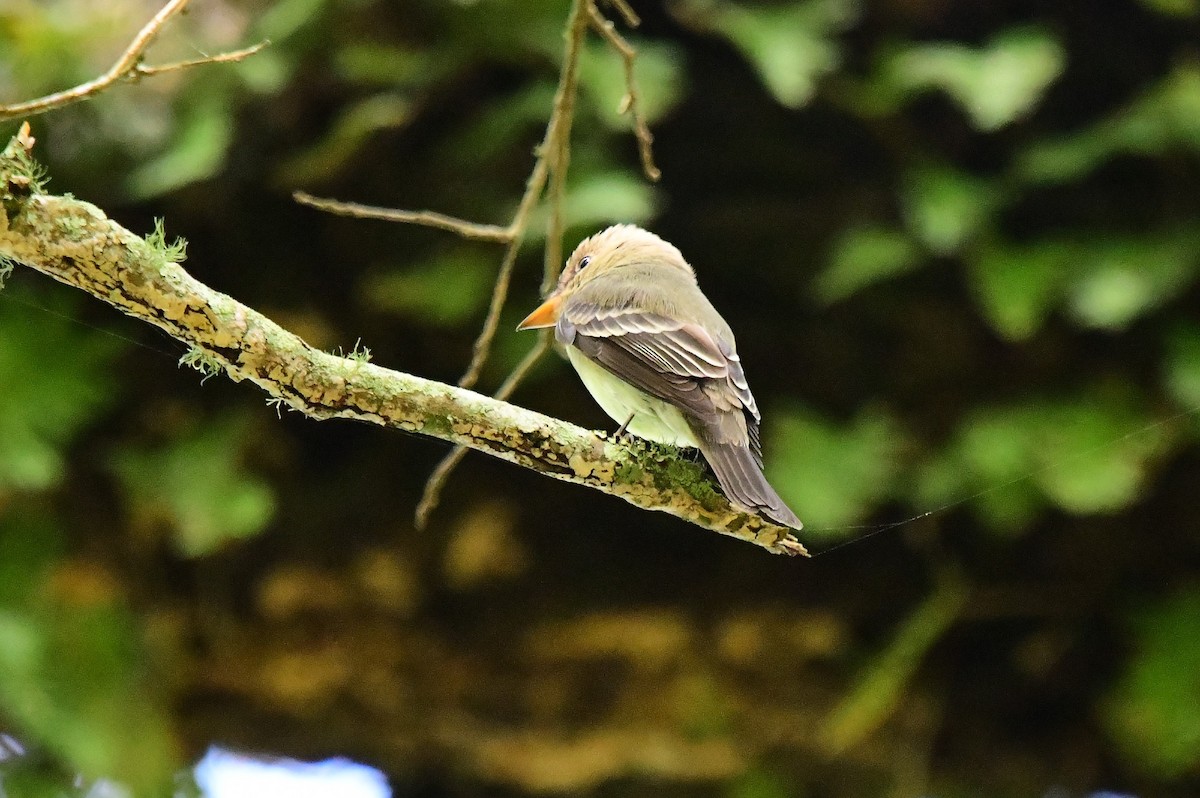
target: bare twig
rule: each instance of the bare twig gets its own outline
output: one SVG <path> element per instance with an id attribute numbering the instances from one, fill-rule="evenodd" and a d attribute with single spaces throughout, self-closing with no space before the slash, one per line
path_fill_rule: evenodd
<path id="1" fill-rule="evenodd" d="M 634 28 L 639 27 L 641 23 L 641 19 L 625 0 L 606 0 L 607 4 L 615 8 L 629 27 Z"/>
<path id="2" fill-rule="evenodd" d="M 460 388 L 320 351 L 251 308 L 199 282 L 173 261 L 164 246 L 142 239 L 107 218 L 99 208 L 74 198 L 42 194 L 29 153 L 31 137 L 16 136 L 0 156 L 0 259 L 20 263 L 102 299 L 127 314 L 157 326 L 198 353 L 194 359 L 239 381 L 251 381 L 284 405 L 317 419 L 356 419 L 464 445 L 552 477 L 616 495 L 644 508 L 669 512 L 703 527 L 755 543 L 777 553 L 800 554 L 805 550 L 789 531 L 730 504 L 713 486 L 703 467 L 680 459 L 673 449 L 609 439 L 568 423 Z"/>
<path id="3" fill-rule="evenodd" d="M 506 243 L 511 241 L 513 237 L 510 227 L 474 223 L 430 211 L 408 211 L 315 197 L 303 191 L 294 191 L 293 198 L 296 202 L 334 214 L 358 218 L 373 219 L 432 227 L 454 232 L 467 239 Z"/>
<path id="4" fill-rule="evenodd" d="M 569 134 L 570 124 L 569 117 L 572 112 L 578 77 L 578 64 L 586 28 L 585 6 L 589 5 L 592 0 L 573 0 L 567 23 L 564 62 L 555 96 L 553 109 L 544 139 L 538 150 L 538 157 L 524 196 L 510 228 L 514 235 L 503 260 L 483 328 L 474 345 L 472 359 L 458 385 L 469 388 L 476 382 L 489 353 L 507 293 L 516 256 L 525 234 L 529 215 L 540 197 L 554 159 L 556 149 L 563 146 L 564 134 Z"/>
<path id="5" fill-rule="evenodd" d="M 613 23 L 602 15 L 592 1 L 588 6 L 589 19 L 594 29 L 616 50 L 623 60 L 626 83 L 626 93 L 617 112 L 630 114 L 638 143 L 643 172 L 650 181 L 660 180 L 661 172 L 655 164 L 653 158 L 653 135 L 639 109 L 639 99 L 634 71 L 636 49 L 631 45 L 616 31 Z M 617 2 L 617 6 L 620 11 L 621 4 Z"/>
<path id="6" fill-rule="evenodd" d="M 0 121 L 25 116 L 37 115 L 90 97 L 106 89 L 121 80 L 132 80 L 207 64 L 240 61 L 256 53 L 269 43 L 265 42 L 236 51 L 154 67 L 143 66 L 141 60 L 164 26 L 170 19 L 183 12 L 190 0 L 169 0 L 139 32 L 109 70 L 99 77 L 69 89 L 24 102 L 0 106 Z"/>
<path id="7" fill-rule="evenodd" d="M 570 139 L 582 46 L 590 24 L 618 51 L 624 61 L 627 89 L 621 112 L 632 115 L 645 175 L 655 181 L 661 174 L 652 161 L 652 136 L 639 110 L 632 65 L 637 52 L 616 31 L 597 9 L 594 0 L 573 0 L 566 25 L 564 56 L 552 112 L 531 173 L 514 216 L 507 227 L 476 224 L 431 212 L 402 211 L 316 198 L 299 191 L 293 194 L 297 201 L 327 211 L 345 215 L 425 225 L 453 231 L 466 238 L 506 243 L 483 324 L 473 345 L 471 359 L 458 384 L 467 388 L 475 386 L 489 355 L 510 286 L 512 275 L 531 215 L 549 185 L 548 197 L 549 213 L 544 260 L 543 292 L 551 291 L 561 267 L 563 227 L 562 206 L 570 154 Z M 448 454 L 432 472 L 416 511 L 417 524 L 423 527 L 436 505 L 444 483 L 465 453 L 457 449 Z M 528 369 L 550 348 L 545 336 L 538 345 L 507 380 L 514 388 Z M 612 5 L 632 27 L 641 22 L 625 0 L 611 0 Z"/>
<path id="8" fill-rule="evenodd" d="M 554 285 L 562 259 L 563 213 L 563 201 L 570 158 L 570 139 L 573 122 L 581 51 L 589 21 L 578 3 L 568 21 L 564 59 L 558 92 L 546 136 L 542 157 L 547 161 L 550 172 L 548 199 L 549 209 L 544 256 L 544 270 L 543 291 L 548 292 Z M 582 0 L 590 12 L 593 0 Z"/>
<path id="9" fill-rule="evenodd" d="M 199 66 L 211 64 L 239 62 L 259 52 L 271 44 L 269 40 L 263 40 L 256 44 L 239 50 L 229 51 L 210 56 L 205 56 L 154 66 L 137 65 L 130 79 L 135 79 L 154 76 L 170 72 L 180 71 Z"/>
<path id="10" fill-rule="evenodd" d="M 551 115 L 526 192 L 509 229 L 514 235 L 505 253 L 482 330 L 475 342 L 471 363 L 459 382 L 459 386 L 470 387 L 475 383 L 488 355 L 507 294 L 516 257 L 525 233 L 529 215 L 550 179 L 549 215 L 544 262 L 543 292 L 547 292 L 553 287 L 562 257 L 562 203 L 570 150 L 569 143 L 577 89 L 579 62 L 588 25 L 585 7 L 590 9 L 592 0 L 574 0 L 567 22 L 564 61 Z M 436 507 L 445 482 L 466 453 L 457 448 L 448 454 L 431 473 L 415 513 L 417 527 L 423 527 Z M 538 344 L 509 376 L 495 397 L 506 398 L 549 347 L 549 336 L 543 335 Z"/>

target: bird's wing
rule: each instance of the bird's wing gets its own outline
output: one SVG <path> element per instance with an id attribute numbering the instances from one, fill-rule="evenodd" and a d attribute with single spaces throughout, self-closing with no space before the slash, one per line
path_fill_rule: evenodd
<path id="1" fill-rule="evenodd" d="M 758 436 L 759 410 L 747 384 L 740 360 L 732 347 L 699 324 L 679 321 L 652 312 L 606 308 L 576 299 L 566 301 L 555 333 L 561 342 L 577 347 L 582 353 L 618 377 L 648 394 L 678 407 L 706 425 L 718 425 L 722 414 L 732 411 L 744 411 L 753 452 L 760 459 Z"/>

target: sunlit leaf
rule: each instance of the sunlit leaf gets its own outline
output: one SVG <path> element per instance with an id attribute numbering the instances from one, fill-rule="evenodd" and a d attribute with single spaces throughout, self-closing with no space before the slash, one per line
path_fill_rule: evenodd
<path id="1" fill-rule="evenodd" d="M 1089 327 L 1120 328 L 1179 292 L 1188 285 L 1200 260 L 1200 237 L 1194 234 L 1161 234 L 1142 237 L 1108 240 L 1098 239 L 1081 249 L 1078 256 L 1086 266 L 1080 278 L 1072 282 L 1069 295 L 1070 307 L 1076 317 Z"/>
<path id="2" fill-rule="evenodd" d="M 374 308 L 398 314 L 424 324 L 441 327 L 457 326 L 482 311 L 490 293 L 498 263 L 497 255 L 479 249 L 456 247 L 427 261 L 377 276 L 365 282 L 362 291 L 364 301 Z"/>
<path id="3" fill-rule="evenodd" d="M 173 140 L 164 152 L 131 172 L 125 179 L 131 195 L 140 198 L 152 197 L 212 176 L 223 165 L 226 152 L 233 135 L 232 111 L 227 95 L 214 87 L 210 90 L 198 91 L 181 110 Z"/>
<path id="4" fill-rule="evenodd" d="M 881 79 L 899 93 L 908 94 L 928 89 L 941 89 L 961 105 L 977 128 L 984 131 L 996 130 L 1028 114 L 1037 104 L 1047 88 L 1062 72 L 1066 59 L 1064 50 L 1055 37 L 1041 29 L 1023 28 L 1003 31 L 979 49 L 955 43 L 910 44 L 897 51 L 884 64 Z"/>
<path id="5" fill-rule="evenodd" d="M 1109 731 L 1134 765 L 1166 777 L 1178 776 L 1200 767 L 1200 589 L 1193 587 L 1141 613 L 1136 625 L 1137 645 L 1128 668 L 1107 704 L 1106 718 Z"/>
<path id="6" fill-rule="evenodd" d="M 1001 335 L 1014 340 L 1021 340 L 1035 334 L 1060 299 L 1069 275 L 1072 253 L 1069 247 L 1061 242 L 1051 241 L 1022 247 L 988 246 L 980 250 L 970 263 L 971 286 L 986 318 Z"/>
<path id="7" fill-rule="evenodd" d="M 235 419 L 212 423 L 180 439 L 154 449 L 121 451 L 113 459 L 113 467 L 130 499 L 135 517 L 143 525 L 167 524 L 180 550 L 190 556 L 199 556 L 212 551 L 228 541 L 255 535 L 269 523 L 275 512 L 274 493 L 268 484 L 243 464 L 246 422 Z"/>
<path id="8" fill-rule="evenodd" d="M 657 208 L 657 191 L 638 174 L 625 171 L 596 171 L 588 170 L 573 182 L 563 204 L 563 214 L 566 227 L 592 229 L 619 222 L 644 223 L 653 216 Z M 531 217 L 531 240 L 540 240 L 544 237 L 546 212 L 543 208 Z"/>
<path id="9" fill-rule="evenodd" d="M 1124 398 L 1099 393 L 1058 400 L 1045 400 L 978 411 L 961 426 L 953 442 L 923 474 L 921 494 L 925 501 L 948 504 L 970 499 L 993 528 L 1017 532 L 1033 520 L 1039 505 L 1046 501 L 1068 512 L 1080 515 L 1113 512 L 1135 502 L 1152 466 L 1171 446 L 1170 431 Z M 1039 502 L 1031 491 L 1036 488 L 1042 498 Z"/>
<path id="10" fill-rule="evenodd" d="M 1001 198 L 1000 190 L 989 182 L 953 168 L 938 166 L 915 169 L 909 174 L 903 190 L 902 199 L 906 222 L 915 236 L 933 252 L 939 255 L 947 255 L 959 249 L 986 226 L 997 209 Z"/>
<path id="11" fill-rule="evenodd" d="M 63 448 L 111 401 L 115 393 L 113 363 L 125 342 L 71 322 L 75 304 L 64 300 L 46 300 L 47 310 L 24 304 L 24 295 L 11 285 L 0 298 L 0 394 L 0 487 L 45 488 L 55 484 L 63 474 Z"/>
<path id="12" fill-rule="evenodd" d="M 674 46 L 650 41 L 635 41 L 637 52 L 635 70 L 640 112 L 650 122 L 657 120 L 679 101 L 684 75 L 681 51 Z M 627 130 L 630 125 L 629 115 L 618 112 L 627 91 L 623 59 L 604 42 L 593 42 L 580 63 L 580 85 L 593 99 L 593 104 L 600 119 L 613 130 Z"/>
<path id="13" fill-rule="evenodd" d="M 827 303 L 838 302 L 866 287 L 917 268 L 920 264 L 920 253 L 910 238 L 901 231 L 879 226 L 856 226 L 845 230 L 835 244 L 827 268 L 817 277 L 816 290 L 819 297 Z"/>
<path id="14" fill-rule="evenodd" d="M 688 25 L 725 36 L 752 65 L 778 102 L 790 108 L 802 107 L 815 92 L 818 80 L 838 67 L 841 61 L 840 46 L 835 37 L 853 24 L 858 18 L 860 6 L 858 0 L 812 0 L 777 6 L 745 6 L 722 0 L 687 0 L 678 4 L 676 12 Z"/>
<path id="15" fill-rule="evenodd" d="M 971 264 L 972 286 L 989 321 L 1004 336 L 1018 340 L 1034 335 L 1055 306 L 1065 306 L 1081 327 L 1119 329 L 1179 294 L 1190 284 L 1200 263 L 1200 234 L 1187 228 L 1152 232 L 1136 236 L 1098 233 L 1074 239 L 1050 239 L 1019 246 L 993 242 L 980 251 Z"/>
<path id="16" fill-rule="evenodd" d="M 1173 147 L 1200 150 L 1200 67 L 1188 63 L 1182 65 L 1127 106 L 1101 122 L 1073 134 L 1031 146 L 1018 160 L 1017 173 L 1026 180 L 1037 182 L 1062 182 L 1080 178 L 1114 156 L 1123 153 L 1154 155 Z"/>
<path id="17" fill-rule="evenodd" d="M 845 534 L 851 530 L 836 528 L 862 519 L 883 498 L 889 495 L 898 470 L 900 433 L 893 419 L 879 411 L 865 410 L 851 423 L 838 425 L 800 408 L 779 409 L 769 415 L 771 425 L 767 429 L 767 472 L 779 492 L 803 518 L 812 533 Z"/>

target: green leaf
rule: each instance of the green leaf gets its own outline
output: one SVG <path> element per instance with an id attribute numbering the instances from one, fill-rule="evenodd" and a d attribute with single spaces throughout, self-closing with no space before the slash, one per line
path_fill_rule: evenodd
<path id="1" fill-rule="evenodd" d="M 1165 778 L 1179 777 L 1200 767 L 1200 588 L 1192 586 L 1174 597 L 1142 613 L 1135 625 L 1137 640 L 1135 651 L 1123 676 L 1107 702 L 1105 716 L 1109 732 L 1124 751 L 1131 763 Z"/>
<path id="2" fill-rule="evenodd" d="M 818 735 L 828 751 L 841 752 L 857 745 L 892 716 L 901 705 L 911 682 L 928 652 L 946 633 L 959 616 L 968 596 L 966 588 L 958 579 L 947 576 L 942 578 L 933 593 L 909 615 L 888 647 L 857 678 L 853 687 L 826 718 Z"/>
<path id="3" fill-rule="evenodd" d="M 1200 67 L 1186 62 L 1130 104 L 1106 119 L 1079 132 L 1033 145 L 1017 159 L 1016 174 L 1026 181 L 1060 183 L 1080 178 L 1118 154 L 1158 155 L 1175 146 L 1200 151 Z"/>
<path id="4" fill-rule="evenodd" d="M 1200 326 L 1189 323 L 1176 326 L 1168 340 L 1165 368 L 1167 389 L 1178 404 L 1188 408 L 1200 407 Z"/>
<path id="5" fill-rule="evenodd" d="M 0 515 L 0 607 L 12 606 L 34 592 L 36 587 L 63 552 L 63 540 L 60 528 L 34 509 L 19 505 Z"/>
<path id="6" fill-rule="evenodd" d="M 10 287 L 0 300 L 0 385 L 5 389 L 0 392 L 0 486 L 29 490 L 49 488 L 60 480 L 64 469 L 63 448 L 112 401 L 115 391 L 113 362 L 125 344 L 121 339 L 99 333 L 71 322 L 75 309 L 74 297 L 42 300 L 46 309 L 24 304 L 23 295 Z"/>
<path id="7" fill-rule="evenodd" d="M 1069 305 L 1075 317 L 1087 327 L 1119 329 L 1180 292 L 1190 283 L 1200 257 L 1197 253 L 1200 236 L 1193 232 L 1161 233 L 1146 236 L 1096 240 L 1078 249 L 1077 262 L 1087 265 L 1082 275 L 1072 283 L 1069 293 Z"/>
<path id="8" fill-rule="evenodd" d="M 232 109 L 228 92 L 215 83 L 206 89 L 193 92 L 186 103 L 181 103 L 180 116 L 173 140 L 164 152 L 132 171 L 126 179 L 126 185 L 133 196 L 140 199 L 154 197 L 214 175 L 224 163 L 225 155 L 233 136 Z"/>
<path id="9" fill-rule="evenodd" d="M 1012 340 L 1023 340 L 1036 333 L 1061 297 L 1073 256 L 1071 248 L 1062 242 L 1050 241 L 1021 247 L 993 244 L 982 248 L 969 263 L 971 286 L 986 318 L 1001 335 Z"/>
<path id="10" fill-rule="evenodd" d="M 921 474 L 919 495 L 925 503 L 949 504 L 970 498 L 984 520 L 997 530 L 1016 532 L 1028 526 L 1046 500 L 1072 514 L 1083 515 L 1114 512 L 1136 501 L 1152 464 L 1171 447 L 1169 431 L 1124 397 L 1099 393 L 980 410 L 963 423 L 949 447 Z"/>
<path id="11" fill-rule="evenodd" d="M 752 765 L 749 769 L 732 780 L 726 792 L 726 798 L 792 798 L 795 794 L 794 790 L 786 777 L 760 765 Z"/>
<path id="12" fill-rule="evenodd" d="M 1035 481 L 1055 504 L 1073 514 L 1107 513 L 1122 509 L 1135 501 L 1146 478 L 1149 464 L 1167 448 L 1166 430 L 1145 428 L 1154 422 L 1147 416 L 1122 403 L 1086 399 L 1080 402 L 1048 407 L 1029 421 L 1036 465 L 1039 469 Z"/>
<path id="13" fill-rule="evenodd" d="M 163 704 L 154 693 L 143 671 L 144 656 L 135 619 L 121 606 L 112 581 L 102 570 L 83 561 L 67 565 L 56 558 L 63 536 L 57 526 L 31 510 L 0 520 L 0 596 L 0 713 L 11 725 L 9 730 L 53 752 L 68 769 L 88 778 L 112 777 L 140 794 L 163 794 L 158 790 L 169 783 L 176 764 Z M 5 774 L 2 786 L 10 786 Z"/>
<path id="14" fill-rule="evenodd" d="M 675 46 L 649 41 L 633 40 L 637 53 L 634 70 L 638 91 L 640 112 L 649 123 L 663 117 L 679 100 L 682 92 L 684 75 L 682 52 Z M 611 129 L 618 131 L 629 130 L 630 116 L 618 112 L 627 91 L 623 58 L 604 42 L 591 42 L 581 61 L 579 78 L 580 84 L 590 98 L 600 120 Z"/>
<path id="15" fill-rule="evenodd" d="M 818 79 L 839 67 L 841 60 L 840 47 L 834 38 L 857 21 L 860 11 L 859 0 L 811 0 L 785 5 L 748 8 L 734 3 L 709 0 L 685 0 L 676 7 L 676 14 L 692 27 L 722 35 L 732 43 L 752 65 L 778 102 L 789 108 L 799 108 L 809 101 L 816 90 Z"/>
<path id="16" fill-rule="evenodd" d="M 898 469 L 902 437 L 895 421 L 881 411 L 865 410 L 850 424 L 836 425 L 802 408 L 779 409 L 770 414 L 771 425 L 768 429 L 767 473 L 782 496 L 802 514 L 809 531 L 848 534 L 852 529 L 836 529 L 860 520 L 883 498 L 890 495 Z"/>
<path id="17" fill-rule="evenodd" d="M 1165 16 L 1178 17 L 1186 17 L 1193 16 L 1200 12 L 1200 0 L 1139 0 L 1143 5 Z"/>
<path id="18" fill-rule="evenodd" d="M 209 553 L 228 541 L 254 536 L 269 523 L 275 512 L 274 494 L 268 484 L 244 467 L 242 459 L 247 423 L 238 419 L 215 423 L 163 446 L 142 451 L 124 451 L 113 457 L 112 466 L 129 498 L 136 518 L 145 525 L 164 523 L 171 527 L 177 547 L 188 556 L 199 556 Z"/>
<path id="19" fill-rule="evenodd" d="M 979 49 L 953 43 L 910 44 L 896 52 L 884 62 L 879 79 L 895 94 L 903 96 L 930 89 L 941 89 L 963 107 L 978 130 L 994 131 L 1028 114 L 1037 104 L 1047 89 L 1061 73 L 1065 65 L 1065 52 L 1057 39 L 1047 32 L 1036 28 L 1022 28 L 1003 31 Z"/>
<path id="20" fill-rule="evenodd" d="M 408 122 L 409 114 L 409 103 L 403 96 L 389 92 L 375 95 L 347 104 L 340 112 L 331 129 L 312 146 L 285 161 L 278 169 L 279 182 L 291 184 L 316 182 L 338 174 L 348 162 L 374 134 L 382 130 L 398 129 Z"/>
<path id="21" fill-rule="evenodd" d="M 638 174 L 626 171 L 598 171 L 581 164 L 579 177 L 572 181 L 562 203 L 565 228 L 584 228 L 590 231 L 618 222 L 639 223 L 651 219 L 657 211 L 657 191 Z M 529 241 L 544 241 L 548 212 L 544 206 L 531 215 Z"/>
<path id="22" fill-rule="evenodd" d="M 1021 246 L 993 243 L 979 251 L 970 265 L 972 286 L 988 320 L 1005 337 L 1019 341 L 1034 334 L 1057 304 L 1064 303 L 1079 326 L 1118 330 L 1176 296 L 1190 284 L 1199 262 L 1200 231 L 1185 228 L 1177 230 L 1162 230 L 1136 236 L 1097 234 L 1076 240 L 1052 239 Z"/>
<path id="23" fill-rule="evenodd" d="M 947 166 L 931 166 L 915 169 L 907 176 L 901 197 L 906 221 L 911 232 L 934 253 L 945 256 L 957 251 L 986 228 L 1001 203 L 1001 191 L 992 183 Z"/>
<path id="24" fill-rule="evenodd" d="M 481 312 L 490 293 L 498 264 L 496 255 L 460 245 L 424 262 L 366 280 L 362 292 L 363 300 L 375 309 L 394 313 L 424 324 L 436 327 L 456 327 Z"/>
<path id="25" fill-rule="evenodd" d="M 899 230 L 875 226 L 854 226 L 845 230 L 834 246 L 828 265 L 816 279 L 816 292 L 823 301 L 829 304 L 841 301 L 868 286 L 916 269 L 921 265 L 920 253 L 907 235 Z"/>

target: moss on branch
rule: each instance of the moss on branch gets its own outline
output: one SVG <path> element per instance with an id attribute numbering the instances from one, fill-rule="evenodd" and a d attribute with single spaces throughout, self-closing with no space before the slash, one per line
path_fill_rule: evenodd
<path id="1" fill-rule="evenodd" d="M 155 325 L 189 347 L 188 362 L 259 386 L 274 400 L 316 419 L 349 418 L 438 438 L 492 455 L 557 479 L 583 485 L 622 498 L 642 508 L 667 512 L 705 528 L 752 542 L 776 553 L 807 553 L 788 530 L 730 505 L 699 466 L 680 460 L 671 448 L 616 440 L 565 422 L 464 389 L 373 365 L 360 357 L 342 357 L 320 351 L 253 309 L 195 280 L 178 264 L 183 245 L 168 245 L 161 230 L 144 239 L 113 222 L 96 206 L 72 198 L 43 194 L 36 165 L 30 156 L 32 140 L 24 129 L 0 155 L 0 260 L 22 264 L 101 299 L 125 313 Z"/>

